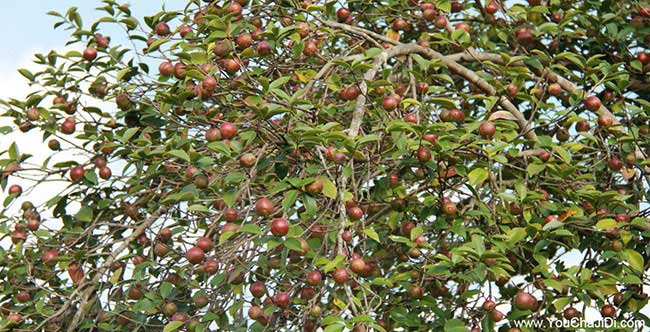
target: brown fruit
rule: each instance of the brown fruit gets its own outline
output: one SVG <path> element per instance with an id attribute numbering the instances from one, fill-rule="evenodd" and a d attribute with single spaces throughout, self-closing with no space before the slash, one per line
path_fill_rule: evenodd
<path id="1" fill-rule="evenodd" d="M 263 297 L 266 293 L 267 292 L 266 287 L 264 283 L 260 281 L 257 281 L 252 284 L 251 285 L 249 290 L 254 297 L 259 298 Z"/>
<path id="2" fill-rule="evenodd" d="M 600 100 L 597 96 L 589 96 L 584 100 L 585 106 L 588 110 L 593 111 L 597 111 L 602 105 L 601 101 Z"/>
<path id="3" fill-rule="evenodd" d="M 428 148 L 421 146 L 420 146 L 417 151 L 416 154 L 417 158 L 419 161 L 424 163 L 429 161 L 433 158 L 432 157 L 430 150 Z"/>
<path id="4" fill-rule="evenodd" d="M 599 125 L 599 126 L 607 128 L 608 127 L 612 126 L 614 123 L 614 119 L 611 115 L 607 114 L 600 114 L 597 121 Z"/>
<path id="5" fill-rule="evenodd" d="M 323 189 L 323 182 L 320 178 L 316 178 L 313 182 L 305 186 L 305 191 L 311 195 L 317 195 L 321 193 Z"/>
<path id="6" fill-rule="evenodd" d="M 204 250 L 199 247 L 192 247 L 187 251 L 186 255 L 187 261 L 193 264 L 198 264 L 202 262 L 205 256 L 203 251 Z"/>
<path id="7" fill-rule="evenodd" d="M 70 179 L 74 182 L 80 181 L 80 180 L 84 178 L 85 174 L 85 169 L 81 166 L 75 166 L 71 168 L 69 173 Z"/>
<path id="8" fill-rule="evenodd" d="M 165 22 L 159 22 L 155 27 L 155 33 L 160 36 L 166 36 L 170 34 L 171 33 L 169 25 Z"/>
<path id="9" fill-rule="evenodd" d="M 94 48 L 88 47 L 90 48 L 86 48 L 83 52 L 83 58 L 88 61 L 92 61 L 92 60 L 96 59 L 97 55 L 97 50 Z"/>
<path id="10" fill-rule="evenodd" d="M 487 121 L 481 123 L 478 130 L 480 135 L 485 138 L 487 139 L 491 139 L 495 133 L 496 131 L 496 127 L 493 122 Z"/>
<path id="11" fill-rule="evenodd" d="M 528 293 L 524 292 L 519 292 L 515 295 L 514 302 L 514 306 L 520 310 L 533 310 L 537 305 L 537 299 L 532 295 Z"/>
<path id="12" fill-rule="evenodd" d="M 273 213 L 274 207 L 274 206 L 273 202 L 266 198 L 260 198 L 256 203 L 255 208 L 255 212 L 260 216 L 269 216 Z"/>
<path id="13" fill-rule="evenodd" d="M 356 258 L 351 260 L 350 265 L 350 270 L 357 274 L 362 274 L 366 268 L 366 264 L 364 260 L 360 258 Z"/>
<path id="14" fill-rule="evenodd" d="M 616 315 L 616 308 L 608 303 L 601 308 L 601 316 L 605 318 L 608 317 L 615 317 Z"/>
<path id="15" fill-rule="evenodd" d="M 312 286 L 316 286 L 319 285 L 322 280 L 322 276 L 320 272 L 316 271 L 310 271 L 306 276 L 306 280 L 308 284 Z"/>
<path id="16" fill-rule="evenodd" d="M 347 270 L 344 268 L 337 268 L 333 273 L 333 277 L 336 283 L 339 284 L 343 284 L 347 282 L 349 278 L 349 274 Z"/>

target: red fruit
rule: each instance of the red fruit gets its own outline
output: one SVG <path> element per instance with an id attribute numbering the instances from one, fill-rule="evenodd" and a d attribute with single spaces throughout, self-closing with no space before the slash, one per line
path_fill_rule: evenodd
<path id="1" fill-rule="evenodd" d="M 303 53 L 308 56 L 310 56 L 315 54 L 318 52 L 318 48 L 317 43 L 315 40 L 307 40 L 304 45 Z"/>
<path id="2" fill-rule="evenodd" d="M 141 256 L 137 255 L 139 256 L 132 257 L 134 258 L 132 260 L 134 265 L 138 265 L 146 262 L 147 261 L 145 257 Z"/>
<path id="3" fill-rule="evenodd" d="M 171 318 L 169 319 L 172 321 L 179 321 L 186 322 L 190 319 L 189 318 L 188 314 L 182 312 L 178 312 L 174 314 L 173 314 Z"/>
<path id="4" fill-rule="evenodd" d="M 194 264 L 198 264 L 202 262 L 204 258 L 204 252 L 201 248 L 197 247 L 192 247 L 187 251 L 186 256 L 187 260 L 191 263 Z"/>
<path id="5" fill-rule="evenodd" d="M 514 302 L 514 306 L 520 310 L 533 310 L 537 305 L 537 299 L 532 295 L 528 293 L 524 292 L 519 292 L 515 295 Z"/>
<path id="6" fill-rule="evenodd" d="M 444 213 L 451 216 L 451 215 L 455 215 L 457 213 L 457 209 L 456 205 L 452 202 L 448 202 L 443 204 L 442 209 Z"/>
<path id="7" fill-rule="evenodd" d="M 11 195 L 15 195 L 17 196 L 21 194 L 22 192 L 22 188 L 20 185 L 14 184 L 15 185 L 11 185 L 8 189 L 8 193 Z"/>
<path id="8" fill-rule="evenodd" d="M 361 219 L 363 215 L 363 210 L 360 208 L 355 206 L 350 208 L 347 211 L 348 216 L 353 220 L 359 220 Z"/>
<path id="9" fill-rule="evenodd" d="M 263 40 L 259 42 L 257 46 L 257 53 L 260 55 L 266 55 L 270 54 L 272 50 L 272 46 L 271 45 L 268 41 L 264 40 Z"/>
<path id="10" fill-rule="evenodd" d="M 590 126 L 588 121 L 584 120 L 579 120 L 581 121 L 576 122 L 575 129 L 579 132 L 586 132 L 590 130 Z"/>
<path id="11" fill-rule="evenodd" d="M 26 240 L 27 236 L 26 232 L 24 230 L 20 229 L 17 229 L 11 233 L 11 240 L 13 244 L 17 244 Z"/>
<path id="12" fill-rule="evenodd" d="M 620 170 L 623 166 L 623 162 L 618 158 L 617 157 L 613 157 L 608 160 L 608 166 L 610 170 L 616 171 Z"/>
<path id="13" fill-rule="evenodd" d="M 316 294 L 316 292 L 314 288 L 310 287 L 306 287 L 302 288 L 299 295 L 301 299 L 306 300 L 311 300 Z"/>
<path id="14" fill-rule="evenodd" d="M 225 60 L 224 61 L 224 66 L 227 72 L 232 75 L 233 74 L 240 70 L 241 66 L 240 62 L 238 60 L 232 59 L 227 59 Z"/>
<path id="15" fill-rule="evenodd" d="M 552 215 L 550 215 L 545 218 L 544 223 L 547 224 L 553 221 L 559 221 L 559 216 L 554 214 Z"/>
<path id="16" fill-rule="evenodd" d="M 392 110 L 396 108 L 398 106 L 399 102 L 396 98 L 389 96 L 384 98 L 383 99 L 382 105 L 385 110 Z"/>
<path id="17" fill-rule="evenodd" d="M 273 298 L 273 303 L 277 306 L 281 308 L 286 308 L 289 306 L 290 302 L 290 297 L 288 293 L 284 292 L 278 292 Z"/>
<path id="18" fill-rule="evenodd" d="M 320 272 L 316 271 L 312 271 L 308 273 L 306 277 L 307 283 L 312 286 L 315 286 L 319 285 L 322 280 L 322 276 Z"/>
<path id="19" fill-rule="evenodd" d="M 75 122 L 74 118 L 70 117 L 67 118 L 62 122 L 61 127 L 60 129 L 62 133 L 66 134 L 70 134 L 74 133 L 75 129 Z"/>
<path id="20" fill-rule="evenodd" d="M 547 88 L 548 93 L 553 96 L 557 96 L 561 94 L 562 92 L 562 88 L 559 84 L 555 83 L 551 83 Z"/>
<path id="21" fill-rule="evenodd" d="M 40 225 L 40 221 L 36 219 L 29 219 L 26 224 L 27 228 L 31 231 L 36 231 L 39 229 Z"/>
<path id="22" fill-rule="evenodd" d="M 451 109 L 453 110 L 449 110 L 449 119 L 453 121 L 459 123 L 463 122 L 465 118 L 465 114 L 460 110 L 456 109 Z"/>
<path id="23" fill-rule="evenodd" d="M 229 5 L 228 5 L 226 9 L 228 13 L 232 14 L 236 16 L 240 15 L 242 11 L 242 5 L 237 2 L 232 1 Z"/>
<path id="24" fill-rule="evenodd" d="M 216 259 L 212 258 L 206 260 L 203 266 L 204 270 L 207 274 L 212 275 L 216 274 L 218 270 L 218 262 Z"/>
<path id="25" fill-rule="evenodd" d="M 323 182 L 320 178 L 316 178 L 313 182 L 305 186 L 305 191 L 311 195 L 317 195 L 321 193 L 323 189 Z"/>
<path id="26" fill-rule="evenodd" d="M 487 312 L 494 310 L 496 307 L 496 303 L 493 301 L 488 299 L 483 303 L 482 308 L 485 311 L 489 311 Z"/>
<path id="27" fill-rule="evenodd" d="M 609 127 L 613 125 L 614 123 L 614 119 L 611 115 L 607 114 L 600 114 L 597 120 L 599 126 L 604 127 Z"/>
<path id="28" fill-rule="evenodd" d="M 644 6 L 639 9 L 639 15 L 643 16 L 644 17 L 650 17 L 650 6 Z"/>
<path id="29" fill-rule="evenodd" d="M 498 310 L 492 310 L 490 314 L 491 319 L 495 322 L 498 322 L 504 319 L 504 314 Z"/>
<path id="30" fill-rule="evenodd" d="M 213 249 L 214 248 L 214 244 L 212 240 L 207 237 L 199 237 L 201 238 L 197 239 L 196 246 L 200 248 L 205 252 L 207 252 Z"/>
<path id="31" fill-rule="evenodd" d="M 416 153 L 417 158 L 419 161 L 424 163 L 430 161 L 432 157 L 430 150 L 428 148 L 424 147 L 420 146 L 422 147 L 419 147 Z"/>
<path id="32" fill-rule="evenodd" d="M 347 9 L 343 8 L 339 8 L 336 12 L 337 18 L 339 22 L 345 22 L 350 16 L 350 11 Z"/>
<path id="33" fill-rule="evenodd" d="M 228 139 L 235 137 L 237 133 L 237 127 L 233 124 L 229 122 L 225 122 L 223 123 L 222 123 L 219 129 L 221 136 L 221 138 Z"/>
<path id="34" fill-rule="evenodd" d="M 591 111 L 597 111 L 602 105 L 601 101 L 600 100 L 597 96 L 588 96 L 584 101 L 586 108 Z"/>
<path id="35" fill-rule="evenodd" d="M 448 22 L 445 16 L 444 16 L 441 15 L 437 17 L 434 22 L 435 27 L 441 29 L 446 27 Z"/>
<path id="36" fill-rule="evenodd" d="M 401 230 L 402 230 L 402 234 L 408 237 L 410 237 L 411 230 L 417 226 L 415 224 L 411 222 L 406 222 L 408 223 L 403 224 Z"/>
<path id="37" fill-rule="evenodd" d="M 31 298 L 29 292 L 25 291 L 19 291 L 16 296 L 17 301 L 21 303 L 28 302 Z"/>
<path id="38" fill-rule="evenodd" d="M 109 38 L 100 34 L 96 34 L 95 37 L 95 42 L 99 48 L 105 48 L 109 46 L 109 42 L 110 42 Z"/>
<path id="39" fill-rule="evenodd" d="M 257 298 L 259 298 L 263 297 L 266 293 L 267 292 L 266 287 L 264 283 L 260 281 L 257 281 L 250 285 L 250 291 L 253 296 Z"/>
<path id="40" fill-rule="evenodd" d="M 485 7 L 485 11 L 489 14 L 494 14 L 498 11 L 499 7 L 495 0 L 490 0 L 488 4 Z"/>
<path id="41" fill-rule="evenodd" d="M 171 33 L 169 25 L 165 22 L 159 22 L 155 27 L 155 33 L 160 36 L 165 36 L 170 34 Z"/>
<path id="42" fill-rule="evenodd" d="M 85 171 L 83 167 L 81 166 L 75 166 L 70 169 L 70 179 L 74 182 L 80 181 L 80 180 L 84 178 L 85 174 Z"/>
<path id="43" fill-rule="evenodd" d="M 459 30 L 463 29 L 464 30 L 468 33 L 472 32 L 471 31 L 470 27 L 467 23 L 463 22 L 461 22 L 457 24 L 456 23 L 455 30 Z"/>
<path id="44" fill-rule="evenodd" d="M 58 252 L 56 251 L 51 250 L 45 252 L 42 257 L 42 262 L 46 265 L 51 267 L 55 265 L 56 265 L 57 260 L 58 256 Z"/>
<path id="45" fill-rule="evenodd" d="M 350 270 L 357 274 L 362 274 L 366 268 L 366 264 L 364 260 L 360 258 L 356 258 L 351 260 L 350 265 Z"/>
<path id="46" fill-rule="evenodd" d="M 222 139 L 221 134 L 219 129 L 214 127 L 212 127 L 208 129 L 205 134 L 206 139 L 208 142 L 212 142 L 217 141 Z"/>
<path id="47" fill-rule="evenodd" d="M 410 297 L 414 299 L 418 299 L 422 298 L 424 291 L 424 290 L 421 286 L 417 285 L 412 285 L 408 288 L 407 293 Z"/>
<path id="48" fill-rule="evenodd" d="M 99 169 L 99 176 L 103 179 L 108 179 L 111 177 L 112 173 L 111 169 L 108 167 L 104 166 Z"/>
<path id="49" fill-rule="evenodd" d="M 580 313 L 577 309 L 572 307 L 568 307 L 563 311 L 563 315 L 565 319 L 569 320 L 580 317 Z"/>
<path id="50" fill-rule="evenodd" d="M 206 76 L 201 83 L 203 87 L 206 91 L 210 92 L 214 91 L 217 87 L 217 80 L 212 76 Z"/>
<path id="51" fill-rule="evenodd" d="M 253 41 L 251 34 L 247 33 L 241 33 L 241 34 L 237 36 L 235 42 L 239 48 L 244 49 L 249 47 L 252 45 Z"/>
<path id="52" fill-rule="evenodd" d="M 224 224 L 221 230 L 221 234 L 223 234 L 227 232 L 237 232 L 240 226 L 239 224 L 229 222 L 225 224 Z"/>
<path id="53" fill-rule="evenodd" d="M 541 160 L 545 162 L 549 160 L 551 156 L 551 153 L 547 151 L 541 151 L 538 155 Z"/>
<path id="54" fill-rule="evenodd" d="M 274 209 L 274 205 L 273 202 L 266 198 L 260 198 L 256 203 L 255 208 L 255 212 L 260 216 L 268 216 L 272 214 Z"/>
<path id="55" fill-rule="evenodd" d="M 481 123 L 478 130 L 480 135 L 485 138 L 490 139 L 492 138 L 496 131 L 496 127 L 493 122 L 487 121 Z"/>
<path id="56" fill-rule="evenodd" d="M 251 319 L 256 320 L 264 315 L 264 310 L 258 306 L 251 306 L 248 311 L 248 315 Z"/>
<path id="57" fill-rule="evenodd" d="M 530 30 L 531 29 L 525 28 L 521 28 L 515 32 L 515 36 L 517 40 L 520 44 L 527 45 L 532 44 L 535 40 L 535 39 Z"/>
<path id="58" fill-rule="evenodd" d="M 83 51 L 83 58 L 88 61 L 90 61 L 94 60 L 97 56 L 97 50 L 93 48 L 88 48 Z"/>
<path id="59" fill-rule="evenodd" d="M 182 38 L 184 38 L 193 31 L 191 27 L 187 25 L 183 25 L 179 30 L 179 32 Z"/>
<path id="60" fill-rule="evenodd" d="M 404 117 L 404 121 L 407 122 L 417 124 L 418 121 L 417 116 L 417 115 L 413 113 L 409 113 Z"/>
<path id="61" fill-rule="evenodd" d="M 19 324 L 23 321 L 23 317 L 21 314 L 17 313 L 10 313 L 7 317 L 7 321 L 15 324 Z"/>
<path id="62" fill-rule="evenodd" d="M 238 220 L 238 212 L 236 209 L 232 208 L 228 208 L 223 211 L 224 219 L 224 220 L 228 222 L 234 222 Z"/>
<path id="63" fill-rule="evenodd" d="M 616 315 L 616 308 L 608 303 L 601 308 L 601 316 L 605 318 L 606 317 L 615 317 Z"/>
<path id="64" fill-rule="evenodd" d="M 289 223 L 286 219 L 282 218 L 277 218 L 272 221 L 270 229 L 271 229 L 271 233 L 275 236 L 283 236 L 287 234 L 289 229 Z"/>
<path id="65" fill-rule="evenodd" d="M 333 277 L 336 283 L 339 284 L 343 284 L 347 282 L 349 278 L 349 274 L 347 270 L 344 268 L 337 268 L 333 273 Z"/>

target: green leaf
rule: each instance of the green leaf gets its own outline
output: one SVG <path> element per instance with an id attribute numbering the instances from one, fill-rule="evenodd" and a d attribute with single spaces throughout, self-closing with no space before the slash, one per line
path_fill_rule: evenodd
<path id="1" fill-rule="evenodd" d="M 322 177 L 320 178 L 323 183 L 323 194 L 327 197 L 331 199 L 336 199 L 337 195 L 337 189 L 335 185 L 329 178 L 326 177 Z"/>
<path id="2" fill-rule="evenodd" d="M 363 230 L 363 233 L 367 235 L 368 237 L 377 242 L 380 243 L 380 240 L 378 235 L 376 231 L 372 229 L 368 228 Z"/>
<path id="3" fill-rule="evenodd" d="M 166 154 L 180 159 L 185 161 L 190 162 L 190 158 L 188 154 L 184 151 L 180 150 L 172 150 L 166 153 Z"/>
<path id="4" fill-rule="evenodd" d="M 34 79 L 34 76 L 29 70 L 25 69 L 18 69 L 18 72 L 23 76 L 31 81 L 35 80 Z"/>
<path id="5" fill-rule="evenodd" d="M 344 330 L 345 325 L 339 324 L 331 324 L 324 329 L 324 332 L 339 332 Z"/>
<path id="6" fill-rule="evenodd" d="M 616 227 L 617 223 L 616 220 L 615 220 L 611 218 L 600 219 L 596 224 L 596 228 L 600 229 L 605 230 L 615 227 Z"/>
<path id="7" fill-rule="evenodd" d="M 120 141 L 124 143 L 128 141 L 137 133 L 140 128 L 136 127 L 134 128 L 130 128 L 124 132 L 124 133 L 120 139 Z"/>
<path id="8" fill-rule="evenodd" d="M 261 235 L 262 233 L 262 231 L 260 227 L 254 224 L 244 224 L 246 225 L 242 225 L 239 229 L 239 232 L 243 232 L 253 234 Z"/>
<path id="9" fill-rule="evenodd" d="M 637 271 L 642 273 L 644 270 L 644 260 L 642 256 L 636 251 L 632 249 L 628 249 L 624 251 L 624 254 L 626 258 L 626 259 L 632 268 L 633 269 Z"/>
<path id="10" fill-rule="evenodd" d="M 486 169 L 482 168 L 477 168 L 473 170 L 468 174 L 468 178 L 471 185 L 475 186 L 479 185 L 485 181 L 489 176 L 489 172 Z"/>
<path id="11" fill-rule="evenodd" d="M 170 332 L 178 330 L 179 328 L 185 324 L 183 321 L 172 321 L 164 326 L 163 332 Z"/>
<path id="12" fill-rule="evenodd" d="M 85 206 L 82 206 L 78 212 L 77 211 L 76 218 L 77 220 L 83 222 L 91 222 L 93 218 L 93 209 L 89 207 Z"/>
<path id="13" fill-rule="evenodd" d="M 458 319 L 452 319 L 448 321 L 447 321 L 444 326 L 444 331 L 447 332 L 466 332 L 467 330 L 465 326 L 464 322 Z"/>
<path id="14" fill-rule="evenodd" d="M 532 163 L 528 165 L 527 170 L 529 176 L 533 176 L 541 172 L 545 169 L 545 165 L 540 163 Z"/>
<path id="15" fill-rule="evenodd" d="M 303 251 L 301 244 L 299 240 L 295 238 L 289 238 L 285 240 L 284 245 L 289 249 L 294 251 L 301 252 Z"/>
<path id="16" fill-rule="evenodd" d="M 527 234 L 525 228 L 519 227 L 511 229 L 510 229 L 507 234 L 507 241 L 509 245 L 511 245 L 515 244 L 525 238 Z"/>

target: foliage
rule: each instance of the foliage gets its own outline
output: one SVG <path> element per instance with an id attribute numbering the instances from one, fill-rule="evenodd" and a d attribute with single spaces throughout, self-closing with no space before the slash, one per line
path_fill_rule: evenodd
<path id="1" fill-rule="evenodd" d="M 3 329 L 59 331 L 264 331 L 364 330 L 449 331 L 511 329 L 516 319 L 571 317 L 571 309 L 596 308 L 607 316 L 606 304 L 613 304 L 615 317 L 649 320 L 638 311 L 647 304 L 648 220 L 649 84 L 650 6 L 636 1 L 451 1 L 363 0 L 341 1 L 188 1 L 186 8 L 166 9 L 143 18 L 132 17 L 128 6 L 105 0 L 97 10 L 105 16 L 88 25 L 74 9 L 51 13 L 70 34 L 69 51 L 35 55 L 39 71 L 19 70 L 37 90 L 25 98 L 2 101 L 4 116 L 11 117 L 20 131 L 40 130 L 52 154 L 39 166 L 15 144 L 1 154 L 2 185 L 7 191 L 1 231 L 13 241 L 0 254 Z M 40 184 L 64 179 L 66 188 L 59 194 L 38 192 Z M 126 43 L 120 44 L 101 33 L 106 26 L 122 27 Z M 29 204 L 27 191 L 52 196 L 42 207 Z M 12 182 L 17 177 L 31 177 L 37 182 L 24 191 Z M 534 306 L 519 304 L 528 292 L 534 295 Z M 488 298 L 496 302 L 497 308 L 480 308 Z M 8 213 L 22 203 L 22 216 Z"/>

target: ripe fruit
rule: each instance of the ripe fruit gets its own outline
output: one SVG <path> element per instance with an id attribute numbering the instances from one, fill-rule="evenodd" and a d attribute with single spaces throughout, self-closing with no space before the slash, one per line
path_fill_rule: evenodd
<path id="1" fill-rule="evenodd" d="M 196 246 L 200 248 L 205 252 L 207 252 L 213 249 L 214 248 L 214 244 L 212 240 L 207 237 L 201 237 L 197 239 Z"/>
<path id="2" fill-rule="evenodd" d="M 273 202 L 266 198 L 260 198 L 256 203 L 255 208 L 255 212 L 260 216 L 268 216 L 272 214 L 274 209 L 274 205 Z"/>
<path id="3" fill-rule="evenodd" d="M 532 310 L 536 307 L 537 303 L 537 299 L 532 295 L 528 293 L 524 292 L 519 292 L 515 295 L 514 302 L 514 306 L 520 310 Z"/>
<path id="4" fill-rule="evenodd" d="M 504 315 L 501 311 L 497 310 L 494 310 L 490 312 L 490 316 L 491 318 L 494 322 L 498 322 L 504 319 Z"/>
<path id="5" fill-rule="evenodd" d="M 53 250 L 51 250 L 45 252 L 42 257 L 42 260 L 44 264 L 51 267 L 55 265 L 58 257 L 58 252 Z"/>
<path id="6" fill-rule="evenodd" d="M 515 32 L 515 36 L 518 42 L 523 45 L 529 45 L 533 43 L 534 43 L 535 39 L 530 30 L 531 29 L 525 28 L 521 28 Z"/>
<path id="7" fill-rule="evenodd" d="M 263 40 L 259 42 L 256 49 L 258 54 L 261 55 L 267 55 L 271 53 L 272 49 L 272 48 L 271 44 L 267 41 L 265 40 Z"/>
<path id="8" fill-rule="evenodd" d="M 165 22 L 159 22 L 155 27 L 155 33 L 160 36 L 165 36 L 170 34 L 171 33 L 169 25 Z"/>
<path id="9" fill-rule="evenodd" d="M 359 220 L 361 219 L 363 215 L 363 210 L 360 208 L 355 206 L 350 208 L 347 211 L 348 216 L 353 220 Z"/>
<path id="10" fill-rule="evenodd" d="M 607 114 L 600 114 L 597 121 L 600 127 L 609 127 L 613 125 L 614 123 L 614 119 L 611 115 Z"/>
<path id="11" fill-rule="evenodd" d="M 242 33 L 237 36 L 235 42 L 239 48 L 244 49 L 249 47 L 252 45 L 253 41 L 252 37 L 250 33 Z"/>
<path id="12" fill-rule="evenodd" d="M 74 133 L 75 129 L 75 122 L 74 118 L 70 117 L 66 118 L 62 123 L 60 129 L 62 133 L 66 134 L 70 134 Z"/>
<path id="13" fill-rule="evenodd" d="M 637 59 L 644 65 L 650 64 L 650 54 L 649 54 L 645 52 L 641 52 L 637 53 Z"/>
<path id="14" fill-rule="evenodd" d="M 204 258 L 204 252 L 201 248 L 197 247 L 191 247 L 186 253 L 186 257 L 189 262 L 193 264 L 198 264 L 202 262 Z"/>
<path id="15" fill-rule="evenodd" d="M 470 27 L 467 23 L 463 22 L 459 22 L 461 23 L 457 23 L 455 27 L 455 30 L 464 30 L 468 33 L 472 32 L 471 31 Z"/>
<path id="16" fill-rule="evenodd" d="M 539 152 L 538 156 L 541 160 L 545 162 L 549 160 L 551 156 L 551 153 L 548 151 L 544 150 L 544 151 Z"/>
<path id="17" fill-rule="evenodd" d="M 496 303 L 493 301 L 488 299 L 482 305 L 482 309 L 485 311 L 489 311 L 487 312 L 494 310 L 496 307 Z"/>
<path id="18" fill-rule="evenodd" d="M 219 129 L 220 134 L 222 139 L 229 139 L 235 137 L 237 133 L 237 127 L 233 124 L 229 122 L 225 122 L 223 123 L 222 123 Z"/>
<path id="19" fill-rule="evenodd" d="M 242 6 L 240 3 L 233 1 L 228 5 L 226 9 L 228 13 L 232 14 L 236 16 L 240 15 L 242 11 Z"/>
<path id="20" fill-rule="evenodd" d="M 576 308 L 572 307 L 567 307 L 569 308 L 564 309 L 563 314 L 564 318 L 569 320 L 573 318 L 577 318 L 580 317 L 580 313 Z"/>
<path id="21" fill-rule="evenodd" d="M 106 180 L 110 178 L 112 174 L 112 172 L 110 168 L 105 166 L 100 168 L 98 173 L 101 178 Z"/>
<path id="22" fill-rule="evenodd" d="M 576 121 L 575 130 L 579 132 L 586 132 L 590 130 L 590 126 L 588 122 L 585 120 L 581 120 L 577 122 Z"/>
<path id="23" fill-rule="evenodd" d="M 454 215 L 457 213 L 457 209 L 456 205 L 452 202 L 447 202 L 443 204 L 442 208 L 443 212 L 447 215 Z"/>
<path id="24" fill-rule="evenodd" d="M 601 308 L 601 316 L 605 318 L 606 317 L 615 317 L 616 315 L 616 308 L 608 303 Z"/>
<path id="25" fill-rule="evenodd" d="M 227 72 L 232 75 L 233 74 L 240 70 L 241 66 L 240 62 L 238 60 L 232 59 L 226 59 L 224 62 L 224 66 Z"/>
<path id="26" fill-rule="evenodd" d="M 85 169 L 81 166 L 75 166 L 71 168 L 69 173 L 70 179 L 74 182 L 80 181 L 80 180 L 84 178 L 85 174 Z"/>
<path id="27" fill-rule="evenodd" d="M 417 158 L 419 161 L 424 163 L 430 161 L 432 157 L 430 150 L 427 148 L 422 146 L 420 147 L 419 147 L 416 154 Z"/>
<path id="28" fill-rule="evenodd" d="M 239 159 L 239 164 L 243 167 L 249 168 L 254 166 L 256 162 L 256 158 L 257 159 L 255 155 L 251 153 L 244 153 Z"/>
<path id="29" fill-rule="evenodd" d="M 93 48 L 86 48 L 83 52 L 83 57 L 85 60 L 90 61 L 94 60 L 97 56 L 97 50 Z"/>
<path id="30" fill-rule="evenodd" d="M 275 218 L 272 222 L 270 227 L 271 233 L 275 236 L 283 236 L 287 234 L 289 229 L 289 223 L 286 219 L 282 218 Z"/>
<path id="31" fill-rule="evenodd" d="M 16 295 L 16 300 L 21 303 L 28 302 L 31 298 L 29 292 L 25 291 L 19 291 Z"/>
<path id="32" fill-rule="evenodd" d="M 313 182 L 305 186 L 305 191 L 311 195 L 316 195 L 321 193 L 323 189 L 323 182 L 320 178 L 316 178 Z"/>
<path id="33" fill-rule="evenodd" d="M 17 244 L 26 240 L 27 236 L 26 232 L 24 230 L 20 229 L 17 229 L 11 233 L 11 240 L 13 244 Z"/>
<path id="34" fill-rule="evenodd" d="M 193 32 L 192 28 L 188 25 L 183 25 L 179 30 L 179 32 L 182 38 L 184 38 L 189 34 Z"/>
<path id="35" fill-rule="evenodd" d="M 491 139 L 495 133 L 496 131 L 496 127 L 493 122 L 487 121 L 483 122 L 482 122 L 478 129 L 481 136 L 487 139 Z"/>
<path id="36" fill-rule="evenodd" d="M 547 224 L 554 221 L 559 221 L 559 216 L 554 214 L 548 216 L 544 219 L 544 223 Z"/>
<path id="37" fill-rule="evenodd" d="M 551 83 L 547 88 L 548 93 L 553 96 L 557 96 L 561 94 L 562 93 L 562 89 L 560 85 L 556 83 Z"/>
<path id="38" fill-rule="evenodd" d="M 585 106 L 588 110 L 593 111 L 597 111 L 602 105 L 601 101 L 600 100 L 597 96 L 589 96 L 584 100 Z"/>
<path id="39" fill-rule="evenodd" d="M 318 51 L 318 46 L 316 41 L 312 39 L 305 41 L 304 46 L 303 53 L 308 56 L 310 56 L 316 54 Z"/>
<path id="40" fill-rule="evenodd" d="M 356 258 L 351 260 L 350 265 L 350 270 L 357 274 L 362 274 L 366 268 L 366 264 L 364 260 L 360 258 Z"/>
<path id="41" fill-rule="evenodd" d="M 430 22 L 437 18 L 437 12 L 436 10 L 431 8 L 427 8 L 422 10 L 422 18 Z"/>
<path id="42" fill-rule="evenodd" d="M 263 309 L 258 306 L 254 305 L 256 306 L 251 306 L 248 311 L 248 315 L 251 319 L 256 320 L 261 317 L 263 317 L 264 313 Z"/>
<path id="43" fill-rule="evenodd" d="M 453 110 L 449 110 L 449 118 L 450 120 L 458 123 L 463 122 L 465 118 L 465 114 L 460 110 L 456 109 L 451 109 Z"/>
<path id="44" fill-rule="evenodd" d="M 441 15 L 440 15 L 435 19 L 434 23 L 435 27 L 441 29 L 446 27 L 448 22 L 445 16 Z"/>
<path id="45" fill-rule="evenodd" d="M 251 285 L 249 291 L 250 289 L 251 295 L 252 295 L 257 298 L 260 298 L 266 294 L 266 287 L 264 283 L 260 281 L 257 281 L 252 284 Z"/>
<path id="46" fill-rule="evenodd" d="M 349 278 L 349 274 L 347 270 L 344 268 L 337 268 L 333 273 L 333 277 L 336 283 L 339 284 L 343 284 L 347 282 Z"/>
<path id="47" fill-rule="evenodd" d="M 307 274 L 306 279 L 307 283 L 312 286 L 316 286 L 319 285 L 322 280 L 322 275 L 317 271 L 312 271 Z"/>
<path id="48" fill-rule="evenodd" d="M 285 308 L 289 306 L 290 302 L 290 297 L 288 293 L 286 292 L 278 292 L 273 298 L 273 303 L 279 307 L 281 308 Z"/>
<path id="49" fill-rule="evenodd" d="M 412 285 L 408 288 L 407 293 L 410 297 L 414 299 L 418 299 L 422 298 L 424 291 L 424 290 L 421 286 L 417 285 Z"/>
<path id="50" fill-rule="evenodd" d="M 212 275 L 216 274 L 218 270 L 219 263 L 216 259 L 212 258 L 208 258 L 203 265 L 203 268 L 206 274 Z"/>
<path id="51" fill-rule="evenodd" d="M 398 106 L 399 102 L 396 97 L 389 96 L 384 98 L 383 99 L 382 105 L 385 110 L 392 110 L 396 108 Z"/>
<path id="52" fill-rule="evenodd" d="M 348 9 L 344 8 L 339 8 L 336 12 L 337 18 L 339 22 L 345 22 L 350 16 L 350 12 Z"/>
<path id="53" fill-rule="evenodd" d="M 623 166 L 623 162 L 618 158 L 617 157 L 613 157 L 608 160 L 608 166 L 610 170 L 616 171 L 620 170 Z"/>
<path id="54" fill-rule="evenodd" d="M 11 185 L 8 189 L 8 193 L 11 195 L 15 195 L 17 196 L 21 194 L 22 192 L 22 188 L 20 185 L 14 184 L 15 185 Z"/>
<path id="55" fill-rule="evenodd" d="M 490 0 L 488 4 L 485 7 L 485 11 L 489 14 L 495 14 L 498 10 L 499 9 L 498 5 L 495 0 Z"/>

